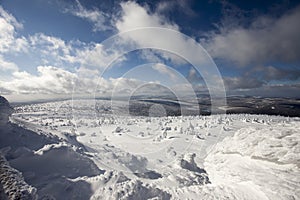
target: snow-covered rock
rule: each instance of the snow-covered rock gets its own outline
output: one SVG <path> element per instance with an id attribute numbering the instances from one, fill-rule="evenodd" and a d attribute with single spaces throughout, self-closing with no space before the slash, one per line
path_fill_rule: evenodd
<path id="1" fill-rule="evenodd" d="M 21 200 L 34 200 L 38 197 L 36 193 L 37 192 L 36 188 L 33 187 L 29 185 L 25 182 L 23 177 L 21 173 L 17 170 L 11 167 L 1 153 L 0 155 L 0 182 L 3 188 L 3 192 L 6 193 L 1 195 L 0 196 L 5 197 L 10 200 L 20 199 Z"/>
<path id="2" fill-rule="evenodd" d="M 9 103 L 4 97 L 0 96 L 0 126 L 3 126 L 7 124 L 9 120 L 9 118 L 13 112 L 13 108 L 11 107 Z"/>

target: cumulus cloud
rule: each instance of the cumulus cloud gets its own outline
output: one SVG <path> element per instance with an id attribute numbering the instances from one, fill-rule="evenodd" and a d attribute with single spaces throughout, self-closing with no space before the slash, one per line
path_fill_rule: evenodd
<path id="1" fill-rule="evenodd" d="M 7 12 L 0 5 L 0 70 L 2 73 L 5 72 L 13 72 L 18 70 L 18 65 L 13 62 L 8 60 L 4 54 L 10 53 L 27 52 L 28 47 L 28 43 L 25 37 L 18 37 L 16 31 L 23 28 L 23 25 L 19 22 L 17 21 L 15 17 Z M 4 89 L 0 90 L 4 92 Z M 1 75 L 3 78 L 2 74 Z"/>
<path id="2" fill-rule="evenodd" d="M 36 76 L 28 73 L 24 71 L 18 71 L 13 73 L 13 80 L 4 82 L 0 82 L 2 87 L 13 92 L 17 94 L 37 94 L 35 93 L 52 94 L 67 93 L 73 89 L 72 85 L 75 75 L 69 72 L 62 69 L 50 66 L 38 66 L 37 69 L 38 75 Z"/>
<path id="3" fill-rule="evenodd" d="M 89 10 L 82 6 L 80 2 L 77 0 L 76 1 L 76 6 L 71 8 L 66 9 L 65 11 L 69 13 L 73 14 L 73 15 L 86 20 L 92 23 L 93 25 L 93 31 L 102 31 L 111 30 L 112 28 L 112 26 L 108 23 L 110 22 L 109 17 L 107 14 L 97 9 Z"/>
<path id="4" fill-rule="evenodd" d="M 121 12 L 120 16 L 114 16 L 110 19 L 106 18 L 106 14 L 98 10 L 89 10 L 85 8 L 77 0 L 77 4 L 76 8 L 68 9 L 67 11 L 77 16 L 85 19 L 93 23 L 96 28 L 98 23 L 103 24 L 107 23 L 114 24 L 110 27 L 117 30 L 120 33 L 135 29 L 149 27 L 156 27 L 167 28 L 175 30 L 179 30 L 179 27 L 175 24 L 167 20 L 164 16 L 157 13 L 152 13 L 145 7 L 140 6 L 139 4 L 131 1 L 127 2 L 120 2 Z M 92 65 L 105 66 L 110 62 L 106 62 L 121 55 L 119 49 L 127 47 L 124 45 L 130 45 L 130 42 L 134 41 L 136 44 L 141 45 L 145 44 L 146 41 L 150 42 L 155 41 L 158 43 L 162 41 L 156 36 L 154 36 L 150 33 L 145 35 L 143 34 L 137 37 L 133 35 L 129 38 L 121 38 L 120 43 L 120 47 L 114 49 L 114 52 L 110 52 L 108 53 L 103 49 L 103 45 L 98 43 L 93 43 L 86 46 L 81 50 L 76 51 L 77 54 L 73 56 L 68 55 L 64 58 L 71 62 L 80 62 L 85 65 Z M 152 62 L 159 60 L 163 58 L 172 60 L 178 64 L 182 64 L 183 60 L 177 56 L 160 50 L 159 55 L 152 53 L 151 55 L 145 54 L 143 50 L 141 54 L 144 58 L 151 59 Z M 164 41 L 169 43 L 169 46 L 175 44 L 170 41 Z M 102 18 L 99 21 L 98 18 Z"/>
<path id="5" fill-rule="evenodd" d="M 81 95 L 94 97 L 94 95 L 97 96 L 129 97 L 136 94 L 135 91 L 138 91 L 138 94 L 148 94 L 165 95 L 166 88 L 159 83 L 149 82 L 137 79 L 124 77 L 104 79 L 103 77 L 99 77 L 99 72 L 94 70 L 89 69 L 82 67 L 78 69 L 74 73 L 54 66 L 38 66 L 37 69 L 38 74 L 34 75 L 24 71 L 19 71 L 13 72 L 13 79 L 9 81 L 0 81 L 0 93 L 11 96 L 17 95 L 21 96 L 25 99 L 32 95 L 46 96 L 49 98 L 55 98 L 61 95 Z M 183 83 L 181 84 L 177 84 L 167 90 L 173 91 L 177 94 L 184 94 L 188 92 L 193 92 L 190 85 Z M 162 73 L 170 73 L 163 70 Z M 159 68 L 160 71 L 163 68 Z M 142 87 L 142 89 L 138 88 Z"/>
<path id="6" fill-rule="evenodd" d="M 188 52 L 192 56 L 195 52 L 199 52 L 199 49 L 195 49 L 191 48 L 195 42 L 183 36 L 174 37 L 167 40 L 161 35 L 154 34 L 150 31 L 147 33 L 143 32 L 141 35 L 137 32 L 131 34 L 127 37 L 122 38 L 118 37 L 119 41 L 118 47 L 112 52 L 107 52 L 103 45 L 98 43 L 93 43 L 86 45 L 80 50 L 76 50 L 75 55 L 67 55 L 63 58 L 70 63 L 79 63 L 85 65 L 102 67 L 107 65 L 112 59 L 121 56 L 122 49 L 126 49 L 126 45 L 131 45 L 133 41 L 137 48 L 145 46 L 164 46 L 168 49 L 174 49 L 179 51 L 177 52 Z M 114 18 L 114 28 L 120 33 L 136 29 L 151 27 L 156 27 L 172 29 L 172 30 L 179 31 L 179 26 L 171 22 L 158 12 L 152 12 L 146 7 L 144 7 L 135 2 L 129 1 L 129 2 L 120 2 L 121 12 L 119 16 Z M 164 59 L 179 65 L 186 63 L 186 61 L 173 53 L 162 50 L 154 50 L 151 52 L 141 51 L 141 56 L 149 61 L 155 62 Z M 78 1 L 77 3 L 80 10 L 85 11 L 91 15 L 91 16 L 98 15 L 96 11 L 87 11 Z M 202 57 L 202 55 L 198 55 L 196 60 Z M 98 17 L 90 17 L 94 19 Z M 71 10 L 74 15 L 73 10 Z"/>
<path id="7" fill-rule="evenodd" d="M 15 52 L 26 51 L 28 45 L 27 41 L 25 37 L 17 37 L 16 34 L 16 30 L 18 29 L 22 29 L 23 25 L 16 20 L 14 16 L 13 16 L 7 12 L 0 5 L 0 53 L 11 51 L 11 52 Z"/>
<path id="8" fill-rule="evenodd" d="M 175 70 L 173 70 L 169 67 L 163 64 L 159 63 L 155 64 L 151 67 L 155 70 L 162 74 L 168 75 L 174 82 L 177 78 L 177 76 L 174 71 Z"/>
<path id="9" fill-rule="evenodd" d="M 59 52 L 63 53 L 64 54 L 69 54 L 70 52 L 71 46 L 61 39 L 56 37 L 46 35 L 42 33 L 39 33 L 29 37 L 32 46 L 36 47 L 37 46 L 41 49 L 42 49 L 44 53 L 54 53 L 55 57 L 56 56 L 60 54 Z"/>
<path id="10" fill-rule="evenodd" d="M 170 23 L 167 19 L 160 15 L 156 13 L 150 13 L 150 11 L 145 8 L 134 2 L 128 1 L 130 2 L 122 2 L 121 4 L 122 12 L 123 12 L 121 20 L 117 21 L 116 26 L 116 27 L 120 32 L 139 28 L 150 27 L 162 27 L 177 30 L 180 28 L 175 24 Z"/>
<path id="11" fill-rule="evenodd" d="M 75 65 L 84 66 L 92 68 L 102 69 L 106 67 L 111 61 L 120 55 L 117 49 L 109 51 L 106 50 L 101 43 L 92 43 L 94 42 L 86 43 L 77 40 L 65 41 L 60 38 L 52 36 L 47 35 L 42 33 L 39 33 L 29 37 L 30 45 L 31 45 L 30 52 L 36 52 L 37 56 L 41 56 L 41 59 L 45 60 L 44 64 L 48 64 L 63 65 L 65 64 L 70 65 Z M 126 58 L 121 56 L 117 61 L 121 62 Z"/>
<path id="12" fill-rule="evenodd" d="M 116 22 L 116 28 L 120 33 L 132 30 L 138 30 L 136 31 L 130 32 L 122 39 L 131 41 L 135 44 L 137 48 L 142 47 L 157 47 L 155 46 L 162 48 L 158 52 L 161 57 L 178 65 L 185 63 L 187 62 L 179 56 L 188 55 L 190 60 L 191 59 L 199 64 L 207 61 L 207 56 L 204 52 L 202 48 L 197 45 L 195 40 L 187 37 L 179 32 L 180 30 L 177 24 L 171 22 L 161 15 L 159 13 L 151 12 L 146 8 L 148 7 L 143 7 L 138 4 L 134 2 L 121 3 L 122 13 L 120 18 Z M 155 27 L 169 29 L 174 30 L 174 34 L 171 34 L 163 29 L 161 31 L 146 29 L 150 27 Z M 175 55 L 175 51 L 178 55 Z M 138 31 L 143 30 L 145 31 Z M 168 50 L 169 52 L 165 51 Z"/>
<path id="13" fill-rule="evenodd" d="M 142 59 L 149 62 L 155 63 L 159 63 L 159 62 L 163 63 L 164 61 L 156 50 L 150 49 L 143 49 L 139 50 L 140 54 L 139 54 Z"/>
<path id="14" fill-rule="evenodd" d="M 4 59 L 0 54 L 0 71 L 17 71 L 18 69 L 18 67 L 15 63 L 4 60 Z"/>
<path id="15" fill-rule="evenodd" d="M 9 81 L 0 81 L 0 89 L 2 93 L 9 94 L 52 94 L 56 95 L 63 94 L 92 94 L 101 95 L 106 94 L 110 95 L 113 91 L 117 95 L 130 95 L 132 91 L 140 85 L 147 83 L 140 80 L 121 77 L 122 78 L 114 78 L 106 79 L 97 76 L 100 74 L 96 71 L 82 67 L 77 70 L 76 73 L 73 73 L 58 67 L 50 66 L 38 66 L 37 69 L 38 74 L 34 75 L 24 71 L 17 71 L 13 73 L 13 79 Z"/>
<path id="16" fill-rule="evenodd" d="M 213 57 L 229 61 L 239 66 L 245 66 L 251 64 L 263 64 L 269 62 L 275 62 L 277 61 L 287 63 L 296 62 L 300 62 L 300 26 L 298 25 L 300 17 L 300 6 L 290 11 L 279 17 L 265 16 L 260 16 L 253 19 L 248 26 L 237 22 L 240 19 L 232 18 L 219 26 L 217 31 L 210 32 L 207 36 L 207 38 L 202 40 L 202 42 Z"/>
<path id="17" fill-rule="evenodd" d="M 70 63 L 72 63 L 74 55 L 73 55 L 76 48 L 75 49 L 72 45 L 72 41 L 68 42 L 65 41 L 57 37 L 51 36 L 42 33 L 38 33 L 31 36 L 29 36 L 28 40 L 30 44 L 30 49 L 28 50 L 32 53 L 36 52 L 36 59 L 39 55 L 42 60 L 44 64 L 58 64 L 62 65 L 62 61 L 66 61 Z"/>
<path id="18" fill-rule="evenodd" d="M 158 13 L 152 13 L 146 8 L 148 7 L 143 7 L 138 4 L 134 2 L 122 2 L 121 5 L 122 13 L 120 18 L 116 22 L 116 28 L 120 33 L 132 30 L 153 27 L 166 28 L 178 31 L 179 27 L 176 24 L 169 21 L 163 16 Z M 182 45 L 181 43 L 185 42 L 182 37 L 182 41 L 175 41 L 174 42 L 174 38 L 171 38 L 167 41 L 161 38 L 157 34 L 153 34 L 150 30 L 148 33 L 144 33 L 140 34 L 138 32 L 134 32 L 128 36 L 130 38 L 123 38 L 123 40 L 131 40 L 137 44 L 137 48 L 140 46 L 145 46 L 153 44 L 162 44 L 167 46 L 175 49 L 175 45 Z M 169 53 L 162 50 L 158 51 L 153 50 L 159 55 L 156 55 L 152 52 L 151 56 L 143 55 L 143 57 L 153 59 L 150 61 L 154 62 L 158 60 L 165 59 L 170 60 L 178 65 L 183 63 L 182 59 L 175 55 Z M 182 42 L 180 43 L 175 43 L 177 42 Z"/>
<path id="19" fill-rule="evenodd" d="M 234 17 L 228 17 L 223 20 L 217 31 L 210 32 L 202 42 L 214 58 L 218 58 L 232 62 L 237 66 L 254 65 L 271 61 L 290 62 L 295 62 L 299 61 L 300 53 L 300 41 L 298 36 L 300 31 L 297 21 L 300 17 L 300 8 L 299 7 L 290 11 L 279 17 L 266 16 L 260 16 L 250 20 L 249 26 L 239 22 L 244 16 L 241 10 L 231 9 L 227 12 L 232 12 Z M 134 2 L 121 2 L 121 17 L 115 21 L 115 28 L 120 32 L 147 27 L 157 27 L 168 28 L 179 31 L 179 27 L 165 18 L 162 13 L 166 11 L 168 5 L 179 5 L 187 8 L 188 4 L 181 1 L 172 2 L 164 1 L 158 4 L 155 12 L 151 11 L 146 7 Z M 225 77 L 225 81 L 228 89 L 247 89 L 257 87 L 261 87 L 266 81 L 275 80 L 282 80 L 286 79 L 297 80 L 299 76 L 297 70 L 284 70 L 269 66 L 261 70 L 261 74 L 257 77 L 252 74 L 246 74 L 239 77 Z M 129 39 L 135 42 L 139 46 L 145 46 L 157 43 L 166 46 L 170 49 L 174 49 L 178 48 L 182 51 L 189 52 L 190 56 L 196 51 L 190 47 L 189 42 L 185 39 L 171 38 L 167 41 L 153 35 L 149 31 L 149 35 L 145 34 L 135 34 Z M 86 48 L 84 51 L 78 51 L 77 58 L 80 57 L 85 65 L 102 65 L 112 58 L 107 55 L 103 55 L 103 47 L 96 43 L 93 47 Z M 170 60 L 178 65 L 183 60 L 175 55 L 164 52 L 143 51 L 142 56 L 149 61 L 162 61 L 162 58 Z M 195 70 L 191 69 L 187 78 L 192 82 L 196 82 L 203 80 L 195 72 Z M 119 51 L 114 54 L 118 55 Z M 129 38 L 123 38 L 124 40 Z"/>
<path id="20" fill-rule="evenodd" d="M 97 82 L 96 79 L 87 78 L 83 72 L 87 71 L 84 69 L 79 69 L 77 73 L 73 73 L 58 67 L 50 66 L 38 66 L 37 69 L 38 74 L 34 75 L 24 71 L 17 71 L 13 73 L 13 79 L 10 81 L 0 81 L 1 89 L 9 91 L 14 94 L 69 94 L 73 92 L 75 86 L 78 87 L 74 92 L 81 92 L 88 93 L 93 92 Z M 79 76 L 80 73 L 83 76 Z"/>
<path id="21" fill-rule="evenodd" d="M 119 52 L 118 49 L 110 50 L 112 51 L 107 51 L 102 44 L 96 43 L 92 43 L 79 50 L 77 50 L 75 56 L 75 61 L 80 63 L 84 65 L 93 66 L 101 69 L 106 68 L 108 64 L 112 61 L 117 58 L 119 58 L 118 61 L 120 62 L 125 60 L 125 56 L 124 58 Z"/>
<path id="22" fill-rule="evenodd" d="M 113 94 L 113 96 L 131 96 L 132 92 L 141 85 L 145 83 L 145 82 L 140 80 L 129 78 L 121 77 L 119 78 L 110 78 L 109 80 L 112 84 L 113 82 L 113 88 L 111 88 L 111 90 Z"/>
<path id="23" fill-rule="evenodd" d="M 0 70 L 12 72 L 12 81 L 0 81 L 0 93 L 33 94 L 62 94 L 75 92 L 82 93 L 92 93 L 96 91 L 100 94 L 109 94 L 113 91 L 121 95 L 129 94 L 133 89 L 144 82 L 136 79 L 123 78 L 106 80 L 99 77 L 99 69 L 104 69 L 112 60 L 120 56 L 126 45 L 133 43 L 136 48 L 147 46 L 162 46 L 168 49 L 172 49 L 176 52 L 183 52 L 195 61 L 201 63 L 202 54 L 198 54 L 202 49 L 195 49 L 195 40 L 182 36 L 174 37 L 167 35 L 154 34 L 150 31 L 142 34 L 137 33 L 125 38 L 120 38 L 119 44 L 121 48 L 105 49 L 105 45 L 93 42 L 87 43 L 75 40 L 68 41 L 42 33 L 35 34 L 26 38 L 18 36 L 17 31 L 24 26 L 0 6 Z M 300 6 L 279 17 L 262 16 L 255 18 L 249 25 L 239 24 L 235 20 L 221 24 L 217 31 L 210 32 L 202 42 L 214 58 L 221 59 L 234 63 L 238 66 L 252 65 L 257 66 L 264 66 L 263 64 L 272 61 L 279 61 L 284 63 L 299 62 L 300 54 L 300 29 L 297 22 L 300 17 Z M 153 12 L 135 2 L 121 2 L 121 11 L 113 26 L 105 13 L 96 9 L 89 10 L 82 6 L 78 0 L 76 6 L 68 9 L 67 12 L 93 23 L 95 31 L 114 29 L 120 33 L 135 29 L 141 29 L 147 27 L 154 27 L 167 28 L 176 31 L 180 31 L 180 27 L 162 16 L 167 4 L 175 4 L 168 1 L 159 3 L 157 9 Z M 299 70 L 282 69 L 272 66 L 266 67 L 254 67 L 246 73 L 236 77 L 225 77 L 224 81 L 228 90 L 242 90 L 253 91 L 256 87 L 261 91 L 269 89 L 273 91 L 276 87 L 283 90 L 283 86 L 268 86 L 268 81 L 277 80 L 298 80 L 300 76 Z M 15 63 L 8 60 L 1 54 L 9 52 L 29 52 L 41 57 L 39 61 L 41 66 L 37 67 L 37 75 L 30 74 L 19 69 Z M 143 58 L 149 61 L 162 63 L 166 60 L 178 65 L 187 62 L 171 52 L 160 50 L 141 50 Z M 175 80 L 176 76 L 168 67 L 162 64 L 153 65 L 153 69 Z M 187 77 L 190 82 L 197 83 L 204 81 L 192 67 Z M 54 66 L 67 66 L 78 67 L 75 73 Z M 200 91 L 207 91 L 206 86 L 200 84 L 195 86 Z M 175 87 L 185 89 L 187 85 L 182 84 Z M 289 85 L 288 87 L 298 88 L 298 86 Z M 122 61 L 126 57 L 121 57 L 118 61 Z M 211 74 L 200 74 L 204 77 Z M 184 2 L 180 0 L 176 3 Z"/>

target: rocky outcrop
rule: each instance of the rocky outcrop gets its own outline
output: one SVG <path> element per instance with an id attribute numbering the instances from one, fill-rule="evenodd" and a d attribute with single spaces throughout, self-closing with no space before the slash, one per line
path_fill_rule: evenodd
<path id="1" fill-rule="evenodd" d="M 0 126 L 3 126 L 7 124 L 9 120 L 10 115 L 13 113 L 13 109 L 10 105 L 9 103 L 4 97 L 0 96 Z"/>
<path id="2" fill-rule="evenodd" d="M 23 177 L 21 173 L 17 170 L 11 167 L 1 153 L 0 156 L 0 181 L 2 188 L 1 189 L 4 194 L 2 193 L 0 197 L 10 199 L 34 200 L 37 199 L 36 188 L 33 187 L 29 185 L 25 182 Z"/>

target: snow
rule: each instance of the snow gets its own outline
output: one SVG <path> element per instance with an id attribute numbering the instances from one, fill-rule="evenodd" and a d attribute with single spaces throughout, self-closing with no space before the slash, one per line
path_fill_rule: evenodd
<path id="1" fill-rule="evenodd" d="M 300 151 L 299 138 L 300 128 L 298 123 L 292 122 L 285 126 L 279 122 L 271 127 L 255 128 L 253 127 L 243 128 L 235 132 L 234 136 L 226 138 L 220 143 L 216 147 L 213 151 L 206 159 L 204 165 L 212 182 L 216 184 L 224 184 L 229 185 L 234 188 L 243 189 L 244 193 L 250 196 L 252 193 L 261 194 L 258 199 L 300 199 L 300 181 L 299 177 Z"/>
<path id="2" fill-rule="evenodd" d="M 146 116 L 128 116 L 116 115 L 111 110 L 110 101 L 102 100 L 93 101 L 89 100 L 75 100 L 44 103 L 20 106 L 15 108 L 15 112 L 11 117 L 11 122 L 0 128 L 0 149 L 7 159 L 11 166 L 22 172 L 26 182 L 36 188 L 39 198 L 44 197 L 62 199 L 195 199 L 300 199 L 300 170 L 300 119 L 276 116 L 239 114 L 235 115 L 189 116 L 176 116 L 160 117 L 156 115 Z M 114 107 L 122 110 L 123 106 L 121 101 Z"/>

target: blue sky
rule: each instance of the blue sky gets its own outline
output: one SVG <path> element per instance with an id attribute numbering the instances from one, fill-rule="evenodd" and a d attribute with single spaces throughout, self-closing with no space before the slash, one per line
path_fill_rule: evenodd
<path id="1" fill-rule="evenodd" d="M 109 96 L 113 91 L 123 95 L 130 95 L 130 91 L 143 84 L 154 82 L 168 86 L 172 90 L 183 93 L 187 90 L 185 86 L 189 83 L 199 91 L 206 91 L 207 87 L 206 78 L 213 79 L 214 74 L 207 75 L 199 73 L 191 63 L 170 51 L 153 49 L 139 49 L 142 47 L 162 44 L 171 49 L 177 49 L 188 57 L 202 58 L 207 60 L 211 57 L 214 61 L 206 65 L 207 68 L 212 68 L 216 65 L 228 95 L 243 95 L 293 97 L 300 97 L 300 38 L 300 28 L 298 24 L 300 17 L 300 4 L 296 1 L 219 1 L 215 0 L 205 1 L 188 0 L 136 1 L 81 1 L 57 0 L 53 1 L 31 0 L 27 1 L 17 0 L 1 0 L 0 8 L 0 94 L 14 101 L 25 101 L 34 98 L 48 98 L 69 97 L 73 92 L 83 95 L 92 95 L 96 91 L 97 96 Z M 122 33 L 145 27 L 157 27 L 170 29 L 185 34 L 181 38 L 165 37 L 144 32 L 140 35 L 134 32 L 126 38 Z M 107 49 L 103 42 L 115 34 L 119 34 L 114 41 L 115 49 Z M 202 53 L 195 51 L 190 44 L 192 40 L 203 47 Z M 107 66 L 116 56 L 119 56 L 108 69 Z M 127 49 L 135 50 L 121 55 Z"/>

